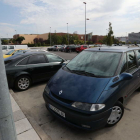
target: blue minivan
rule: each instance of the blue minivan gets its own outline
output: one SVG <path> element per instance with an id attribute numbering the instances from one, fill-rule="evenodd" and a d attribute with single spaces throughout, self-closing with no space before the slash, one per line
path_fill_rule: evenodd
<path id="1" fill-rule="evenodd" d="M 48 110 L 57 117 L 67 123 L 77 127 L 89 130 L 93 129 L 94 130 L 104 126 L 113 126 L 118 123 L 121 119 L 124 113 L 124 109 L 123 105 L 125 101 L 134 91 L 140 87 L 140 47 L 134 48 L 116 46 L 114 47 L 99 47 L 85 50 L 78 55 L 73 59 L 66 65 L 61 68 L 50 80 L 45 88 L 43 95 Z"/>

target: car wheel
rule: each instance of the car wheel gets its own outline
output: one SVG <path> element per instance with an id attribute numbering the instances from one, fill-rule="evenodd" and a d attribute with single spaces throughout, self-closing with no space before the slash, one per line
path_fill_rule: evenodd
<path id="1" fill-rule="evenodd" d="M 79 53 L 79 51 L 75 51 L 78 53 Z"/>
<path id="2" fill-rule="evenodd" d="M 22 91 L 26 90 L 30 87 L 31 83 L 31 79 L 27 76 L 23 76 L 25 75 L 18 77 L 15 82 L 15 88 L 18 90 Z"/>
<path id="3" fill-rule="evenodd" d="M 112 111 L 107 121 L 107 125 L 105 126 L 110 127 L 116 125 L 121 119 L 124 113 L 124 108 L 122 103 L 121 102 L 117 102 L 112 108 Z"/>

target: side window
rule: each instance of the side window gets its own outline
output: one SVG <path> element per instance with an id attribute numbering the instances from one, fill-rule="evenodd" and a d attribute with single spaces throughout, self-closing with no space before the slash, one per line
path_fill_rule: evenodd
<path id="1" fill-rule="evenodd" d="M 82 46 L 85 48 L 87 48 L 87 46 Z"/>
<path id="2" fill-rule="evenodd" d="M 2 46 L 2 50 L 7 50 L 7 46 Z"/>
<path id="3" fill-rule="evenodd" d="M 63 59 L 57 56 L 49 54 L 50 55 L 47 55 L 48 60 L 50 63 L 53 62 L 62 62 Z"/>
<path id="4" fill-rule="evenodd" d="M 46 59 L 45 59 L 44 55 L 40 54 L 38 55 L 36 55 L 30 56 L 28 63 L 29 64 L 33 64 L 46 63 Z"/>
<path id="5" fill-rule="evenodd" d="M 28 57 L 24 59 L 17 64 L 19 65 L 26 65 L 29 57 Z"/>
<path id="6" fill-rule="evenodd" d="M 140 50 L 136 50 L 137 60 L 138 60 L 138 64 L 140 67 Z"/>
<path id="7" fill-rule="evenodd" d="M 123 60 L 122 65 L 121 73 L 125 72 L 127 69 L 127 63 L 126 58 L 126 54 L 125 52 Z"/>
<path id="8" fill-rule="evenodd" d="M 9 46 L 8 49 L 14 49 L 14 46 Z"/>
<path id="9" fill-rule="evenodd" d="M 130 51 L 128 52 L 127 53 L 127 59 L 128 67 L 128 71 L 131 72 L 136 68 L 136 59 L 134 51 Z"/>

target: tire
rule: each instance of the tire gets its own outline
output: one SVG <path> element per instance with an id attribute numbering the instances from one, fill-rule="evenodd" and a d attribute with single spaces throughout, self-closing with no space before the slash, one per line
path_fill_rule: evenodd
<path id="1" fill-rule="evenodd" d="M 106 127 L 107 125 L 107 127 L 111 127 L 117 124 L 121 119 L 124 113 L 124 108 L 122 103 L 118 101 L 112 108 L 112 111 L 107 121 Z"/>
<path id="2" fill-rule="evenodd" d="M 31 81 L 30 77 L 29 77 L 25 75 L 18 77 L 15 82 L 15 88 L 20 91 L 24 91 L 28 89 L 31 85 Z"/>

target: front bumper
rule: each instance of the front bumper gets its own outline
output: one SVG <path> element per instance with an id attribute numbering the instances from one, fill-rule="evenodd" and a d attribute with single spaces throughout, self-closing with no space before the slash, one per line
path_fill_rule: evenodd
<path id="1" fill-rule="evenodd" d="M 55 116 L 60 119 L 64 122 L 78 128 L 89 130 L 95 130 L 105 126 L 108 118 L 109 118 L 109 117 L 111 113 L 111 109 L 108 110 L 99 114 L 93 115 L 86 114 L 73 110 L 61 105 L 53 100 L 50 96 L 46 95 L 44 91 L 43 96 L 46 103 L 46 108 Z M 55 107 L 61 111 L 65 113 L 65 118 L 61 116 L 52 110 L 50 109 L 49 104 L 53 105 Z"/>

